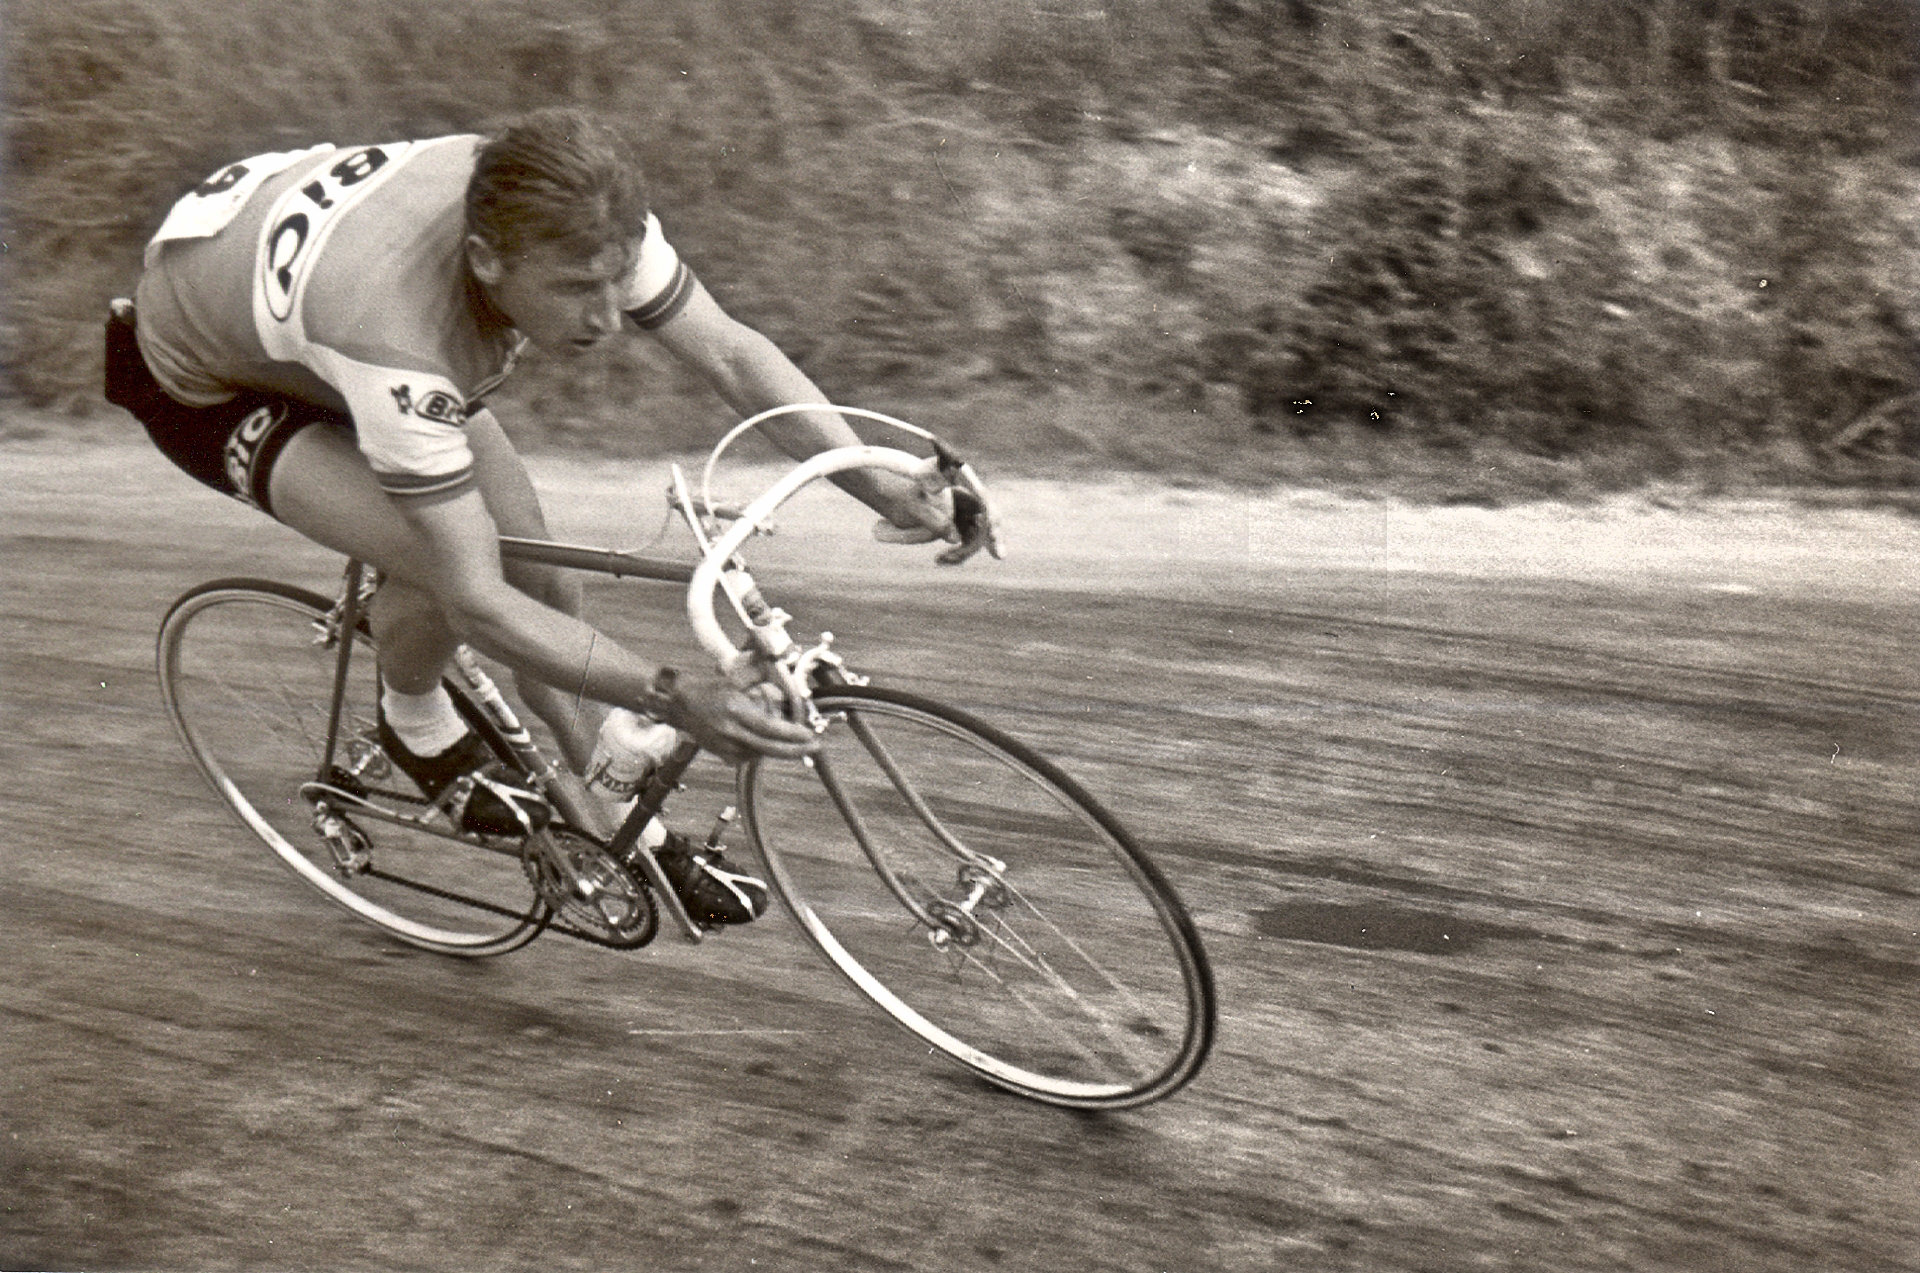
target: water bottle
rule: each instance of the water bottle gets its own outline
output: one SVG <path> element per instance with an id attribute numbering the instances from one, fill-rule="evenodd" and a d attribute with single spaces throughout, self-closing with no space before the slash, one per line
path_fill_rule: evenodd
<path id="1" fill-rule="evenodd" d="M 673 753 L 680 739 L 677 731 L 671 726 L 645 715 L 617 708 L 610 711 L 599 734 L 585 774 L 588 789 L 603 800 L 617 817 L 625 817 L 637 794 L 656 768 Z"/>

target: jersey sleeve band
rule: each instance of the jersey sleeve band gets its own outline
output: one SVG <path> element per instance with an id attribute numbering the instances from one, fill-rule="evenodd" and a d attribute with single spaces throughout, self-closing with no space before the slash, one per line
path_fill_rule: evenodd
<path id="1" fill-rule="evenodd" d="M 639 327 L 645 330 L 656 329 L 672 319 L 684 308 L 691 296 L 694 284 L 694 276 L 684 262 L 678 262 L 668 285 L 645 304 L 625 311 L 628 317 Z"/>
<path id="2" fill-rule="evenodd" d="M 380 472 L 375 474 L 381 487 L 390 496 L 412 500 L 429 500 L 433 502 L 459 494 L 475 485 L 473 469 L 469 466 L 453 473 L 430 475 Z"/>

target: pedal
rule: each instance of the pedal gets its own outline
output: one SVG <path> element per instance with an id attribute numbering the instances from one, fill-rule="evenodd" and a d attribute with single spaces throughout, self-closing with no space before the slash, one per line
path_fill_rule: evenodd
<path id="1" fill-rule="evenodd" d="M 390 780 L 393 770 L 391 760 L 375 739 L 369 736 L 355 735 L 345 741 L 345 763 L 339 769 L 365 787 Z"/>
<path id="2" fill-rule="evenodd" d="M 366 873 L 371 865 L 371 844 L 364 832 L 345 817 L 337 813 L 322 800 L 315 805 L 313 819 L 314 829 L 328 846 L 335 870 L 345 878 Z"/>

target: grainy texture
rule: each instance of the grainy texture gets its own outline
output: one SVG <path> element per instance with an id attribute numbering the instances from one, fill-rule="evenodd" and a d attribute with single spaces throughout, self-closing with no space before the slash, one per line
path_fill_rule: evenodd
<path id="1" fill-rule="evenodd" d="M 1024 532 L 1009 563 L 944 575 L 902 550 L 830 539 L 807 508 L 767 547 L 769 592 L 877 674 L 968 705 L 1057 755 L 1153 844 L 1201 921 L 1222 984 L 1223 1032 L 1211 1065 L 1172 1101 L 1116 1117 L 1069 1116 L 986 1090 L 925 1054 L 851 993 L 781 918 L 692 949 L 669 940 L 624 957 L 553 937 L 497 962 L 463 963 L 399 949 L 307 892 L 222 812 L 172 739 L 152 686 L 151 636 L 168 600 L 201 578 L 250 572 L 328 587 L 328 557 L 180 479 L 143 449 L 47 443 L 6 450 L 0 752 L 7 776 L 0 994 L 0 1267 L 11 1269 L 493 1268 L 1890 1270 L 1920 1268 L 1920 826 L 1917 526 L 1891 517 L 1731 509 L 1672 515 L 1430 513 L 1109 487 L 1076 500 L 1040 485 L 1005 492 Z M 627 545 L 652 533 L 654 481 L 543 462 L 558 522 Z M 595 587 L 608 626 L 684 650 L 670 594 Z M 611 497 L 639 491 L 643 533 L 605 532 Z"/>

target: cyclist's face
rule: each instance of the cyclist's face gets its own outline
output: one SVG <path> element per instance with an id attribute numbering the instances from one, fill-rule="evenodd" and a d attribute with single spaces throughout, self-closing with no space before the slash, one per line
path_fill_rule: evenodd
<path id="1" fill-rule="evenodd" d="M 622 287 L 638 249 L 613 244 L 585 257 L 576 249 L 553 243 L 537 243 L 515 256 L 503 257 L 478 237 L 468 239 L 469 260 L 474 273 L 493 302 L 520 333 L 542 349 L 564 353 L 586 350 L 620 329 Z"/>

